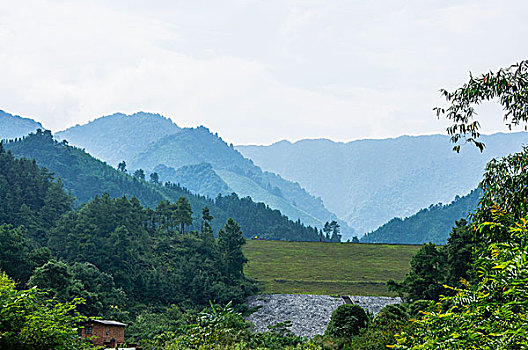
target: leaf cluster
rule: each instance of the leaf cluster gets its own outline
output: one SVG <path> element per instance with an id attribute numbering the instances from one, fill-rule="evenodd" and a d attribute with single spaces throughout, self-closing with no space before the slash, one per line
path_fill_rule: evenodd
<path id="1" fill-rule="evenodd" d="M 3 271 L 0 275 L 0 349 L 40 349 L 44 350 L 51 349 L 74 349 L 89 348 L 79 341 L 76 336 L 78 324 L 85 319 L 76 312 L 76 306 L 82 303 L 83 299 L 74 299 L 69 302 L 61 303 L 49 298 L 45 293 L 36 288 L 25 290 L 17 290 L 15 284 Z"/>
<path id="2" fill-rule="evenodd" d="M 485 147 L 484 143 L 478 141 L 480 124 L 474 117 L 477 113 L 474 106 L 486 101 L 492 100 L 497 98 L 504 110 L 504 121 L 510 130 L 514 126 L 528 122 L 528 61 L 524 60 L 507 68 L 502 68 L 495 72 L 491 72 L 474 77 L 471 73 L 469 81 L 459 88 L 451 92 L 442 88 L 441 93 L 449 104 L 449 108 L 434 107 L 437 117 L 445 117 L 454 123 L 446 129 L 453 143 L 457 143 L 461 140 L 472 143 L 482 151 Z M 454 151 L 460 152 L 460 143 L 453 147 Z"/>

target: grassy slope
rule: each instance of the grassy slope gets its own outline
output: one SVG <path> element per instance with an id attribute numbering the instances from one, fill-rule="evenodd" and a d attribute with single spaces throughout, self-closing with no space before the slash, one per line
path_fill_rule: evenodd
<path id="1" fill-rule="evenodd" d="M 421 246 L 413 245 L 389 245 L 305 242 L 264 241 L 248 240 L 244 248 L 244 253 L 249 261 L 245 269 L 247 276 L 256 279 L 265 293 L 367 295 L 383 296 L 392 295 L 386 291 L 385 282 L 390 279 L 401 280 L 408 271 L 411 258 Z"/>

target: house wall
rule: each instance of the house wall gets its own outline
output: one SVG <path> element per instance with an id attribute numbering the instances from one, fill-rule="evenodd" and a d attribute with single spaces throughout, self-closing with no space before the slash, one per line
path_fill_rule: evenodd
<path id="1" fill-rule="evenodd" d="M 82 332 L 82 337 L 84 338 L 93 337 L 92 342 L 96 345 L 101 346 L 105 346 L 105 342 L 108 344 L 113 337 L 118 345 L 119 344 L 124 343 L 124 326 L 106 325 L 93 322 L 95 323 L 86 323 Z M 86 334 L 86 327 L 92 327 L 92 334 Z"/>

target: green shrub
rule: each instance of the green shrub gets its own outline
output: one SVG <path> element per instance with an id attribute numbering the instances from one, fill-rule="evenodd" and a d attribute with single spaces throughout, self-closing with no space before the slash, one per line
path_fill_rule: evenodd
<path id="1" fill-rule="evenodd" d="M 291 322 L 285 321 L 268 327 L 269 331 L 261 333 L 252 333 L 249 328 L 251 324 L 244 319 L 241 313 L 235 312 L 230 303 L 223 307 L 214 307 L 213 305 L 199 313 L 192 324 L 185 324 L 184 320 L 176 321 L 174 325 L 180 321 L 181 325 L 176 328 L 156 335 L 151 339 L 143 339 L 141 343 L 144 350 L 169 350 L 192 349 L 209 350 L 224 349 L 245 350 L 256 349 L 263 350 L 304 349 L 319 349 L 319 347 L 306 339 L 296 335 L 290 330 Z"/>
<path id="2" fill-rule="evenodd" d="M 374 322 L 378 324 L 384 324 L 389 323 L 393 321 L 406 321 L 409 319 L 409 315 L 406 310 L 404 305 L 400 304 L 395 304 L 393 305 L 388 305 L 383 308 L 374 318 Z"/>
<path id="3" fill-rule="evenodd" d="M 409 316 L 412 318 L 420 318 L 423 314 L 423 312 L 427 311 L 432 302 L 428 300 L 417 300 L 409 304 L 408 309 Z"/>
<path id="4" fill-rule="evenodd" d="M 348 338 L 359 334 L 361 329 L 367 327 L 370 321 L 368 316 L 364 309 L 357 305 L 351 304 L 345 304 L 338 307 L 333 313 L 325 334 L 326 335 L 337 337 L 344 337 Z"/>

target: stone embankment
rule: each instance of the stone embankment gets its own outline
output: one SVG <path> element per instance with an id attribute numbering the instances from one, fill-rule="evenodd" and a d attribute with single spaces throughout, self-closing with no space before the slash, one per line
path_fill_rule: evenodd
<path id="1" fill-rule="evenodd" d="M 263 332 L 268 330 L 268 326 L 288 320 L 292 322 L 291 330 L 297 335 L 310 338 L 318 334 L 323 334 L 327 326 L 333 311 L 342 304 L 351 302 L 360 306 L 375 314 L 379 312 L 385 305 L 400 303 L 401 298 L 358 296 L 335 297 L 326 295 L 299 295 L 277 294 L 251 296 L 248 300 L 248 306 L 251 308 L 257 307 L 259 309 L 246 318 L 255 325 L 253 330 L 257 332 Z"/>

